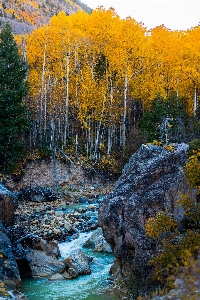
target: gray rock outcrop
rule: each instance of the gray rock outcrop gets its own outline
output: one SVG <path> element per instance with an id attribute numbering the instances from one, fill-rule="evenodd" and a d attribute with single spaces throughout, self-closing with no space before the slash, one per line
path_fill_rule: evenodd
<path id="1" fill-rule="evenodd" d="M 123 279 L 127 284 L 137 282 L 142 285 L 142 290 L 147 290 L 151 283 L 151 270 L 149 265 L 149 261 L 155 255 L 157 250 L 153 240 L 146 235 L 145 230 L 145 224 L 148 218 L 156 216 L 156 212 L 166 210 L 174 215 L 177 220 L 181 220 L 184 211 L 176 206 L 176 201 L 181 198 L 179 192 L 186 193 L 191 192 L 183 173 L 183 167 L 187 161 L 187 157 L 186 152 L 189 146 L 185 144 L 176 145 L 175 151 L 168 151 L 159 146 L 149 145 L 148 146 L 142 145 L 140 149 L 131 157 L 129 163 L 125 166 L 121 176 L 116 183 L 114 188 L 114 192 L 106 197 L 100 206 L 99 213 L 99 223 L 103 230 L 104 235 L 118 261 L 120 268 L 117 275 L 121 274 Z M 195 197 L 195 190 L 192 195 Z"/>

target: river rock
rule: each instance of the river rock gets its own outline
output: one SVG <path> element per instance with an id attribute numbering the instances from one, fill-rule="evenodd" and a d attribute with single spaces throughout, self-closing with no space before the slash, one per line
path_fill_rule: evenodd
<path id="1" fill-rule="evenodd" d="M 81 250 L 77 250 L 77 251 L 73 253 L 63 261 L 67 268 L 72 268 L 78 275 L 89 274 L 91 273 L 91 270 L 89 264 L 91 262 L 91 258 L 87 257 Z"/>
<path id="2" fill-rule="evenodd" d="M 85 248 L 90 248 L 97 252 L 103 252 L 112 253 L 112 250 L 110 246 L 106 241 L 103 235 L 102 229 L 103 228 L 99 227 L 92 233 L 91 237 L 83 244 L 84 249 Z"/>
<path id="3" fill-rule="evenodd" d="M 64 280 L 63 274 L 62 276 L 60 273 L 55 273 L 57 274 L 54 274 L 48 278 L 49 281 L 53 281 Z"/>
<path id="4" fill-rule="evenodd" d="M 99 223 L 103 230 L 104 235 L 107 241 L 110 245 L 114 254 L 118 259 L 120 269 L 120 273 L 127 284 L 134 282 L 131 278 L 135 276 L 142 285 L 142 290 L 148 290 L 151 286 L 152 282 L 151 277 L 151 269 L 148 264 L 157 252 L 154 241 L 146 235 L 145 228 L 146 221 L 151 217 L 155 217 L 156 212 L 165 210 L 174 215 L 177 220 L 181 220 L 183 216 L 183 209 L 176 206 L 176 201 L 181 198 L 179 192 L 186 193 L 191 192 L 183 173 L 183 167 L 186 163 L 188 159 L 186 153 L 189 145 L 183 144 L 176 145 L 175 151 L 168 151 L 159 146 L 149 145 L 142 145 L 140 149 L 132 156 L 125 167 L 121 176 L 116 183 L 114 189 L 113 193 L 107 196 L 100 205 L 99 212 Z M 195 190 L 192 195 L 195 199 Z"/>
<path id="5" fill-rule="evenodd" d="M 39 239 L 38 241 L 34 243 L 33 247 L 35 250 L 39 250 L 44 251 L 46 255 L 56 257 L 56 258 L 60 257 L 60 252 L 58 244 L 58 242 L 54 240 L 47 242 L 47 241 L 43 239 Z"/>
<path id="6" fill-rule="evenodd" d="M 68 270 L 63 273 L 63 277 L 66 279 L 72 279 L 77 278 L 79 274 L 78 273 L 75 269 L 71 268 L 68 269 Z"/>
<path id="7" fill-rule="evenodd" d="M 55 213 L 54 213 L 56 217 L 63 217 L 64 216 L 64 212 L 62 211 L 55 211 Z"/>
<path id="8" fill-rule="evenodd" d="M 64 227 L 67 231 L 71 231 L 72 229 L 72 224 L 66 220 L 64 220 Z"/>
<path id="9" fill-rule="evenodd" d="M 30 261 L 29 266 L 31 270 L 32 277 L 39 277 L 37 278 L 43 277 L 47 277 L 57 273 L 61 273 L 64 272 L 65 268 L 65 264 L 61 261 L 58 260 L 54 257 L 46 255 L 47 254 L 43 251 L 39 250 L 34 250 L 27 254 L 27 257 Z"/>
<path id="10" fill-rule="evenodd" d="M 6 188 L 4 185 L 0 184 L 0 219 L 5 226 L 9 226 L 13 225 L 13 221 L 15 209 L 17 208 L 17 196 Z"/>

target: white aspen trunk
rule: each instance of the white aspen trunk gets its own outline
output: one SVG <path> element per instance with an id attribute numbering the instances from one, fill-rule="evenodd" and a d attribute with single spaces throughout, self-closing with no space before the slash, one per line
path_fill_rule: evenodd
<path id="1" fill-rule="evenodd" d="M 86 129 L 86 156 L 88 160 L 89 145 L 88 142 L 88 132 L 87 131 L 89 130 Z"/>
<path id="2" fill-rule="evenodd" d="M 22 39 L 22 48 L 23 46 L 22 54 L 23 60 L 26 64 L 27 61 L 26 52 L 26 44 L 24 36 Z"/>
<path id="3" fill-rule="evenodd" d="M 34 149 L 36 147 L 37 135 L 37 126 L 35 121 L 33 124 L 33 138 L 32 136 L 33 145 Z"/>
<path id="4" fill-rule="evenodd" d="M 102 114 L 100 120 L 98 123 L 97 129 L 96 132 L 95 145 L 94 154 L 94 158 L 96 161 L 97 157 L 98 149 L 99 142 L 99 138 L 100 132 L 102 121 Z"/>
<path id="5" fill-rule="evenodd" d="M 121 143 L 122 147 L 125 145 L 126 139 L 126 121 L 127 115 L 126 117 L 127 113 L 127 97 L 128 83 L 128 79 L 127 74 L 125 78 L 124 91 L 124 109 L 123 114 L 122 129 L 122 139 Z"/>
<path id="6" fill-rule="evenodd" d="M 76 140 L 75 145 L 76 149 L 75 147 L 76 151 L 75 149 L 76 153 L 76 157 L 78 157 L 78 133 L 76 133 Z"/>
<path id="7" fill-rule="evenodd" d="M 67 63 L 66 82 L 66 90 L 65 107 L 65 117 L 64 134 L 64 139 L 63 144 L 64 142 L 64 146 L 65 148 L 67 139 L 68 131 L 68 126 L 69 128 L 68 119 L 69 102 L 69 59 L 70 57 L 68 52 L 67 54 L 67 58 L 66 59 Z"/>
<path id="8" fill-rule="evenodd" d="M 48 83 L 47 85 L 45 81 L 44 90 L 44 135 L 46 139 L 47 124 L 47 86 L 49 91 L 50 89 L 50 75 L 49 75 L 48 79 Z"/>
<path id="9" fill-rule="evenodd" d="M 88 150 L 89 154 L 89 158 L 91 158 L 91 129 L 90 125 L 91 127 L 90 121 L 90 117 L 89 115 L 88 122 L 88 143 L 89 149 Z"/>
<path id="10" fill-rule="evenodd" d="M 43 102 L 45 82 L 45 74 L 46 58 L 46 45 L 45 43 L 44 48 L 43 62 L 42 75 L 42 85 L 41 90 L 40 107 L 40 118 L 39 125 L 40 123 L 39 128 L 40 140 L 41 142 L 42 136 L 42 131 L 43 115 Z"/>
<path id="11" fill-rule="evenodd" d="M 123 122 L 123 128 L 122 126 L 123 130 L 122 135 L 123 142 L 123 146 L 124 146 L 126 139 L 126 126 L 127 110 L 127 95 L 128 83 L 128 79 L 126 75 L 125 79 L 124 94 L 124 107 Z"/>
<path id="12" fill-rule="evenodd" d="M 198 99 L 197 92 L 197 88 L 195 84 L 194 93 L 194 116 L 196 117 L 197 103 Z"/>
<path id="13" fill-rule="evenodd" d="M 108 138 L 107 151 L 107 155 L 109 155 L 112 147 L 112 132 L 111 134 L 112 130 L 111 128 L 112 127 L 108 128 Z"/>
<path id="14" fill-rule="evenodd" d="M 122 135 L 122 124 L 120 124 L 119 133 L 120 146 L 121 148 L 123 144 Z"/>
<path id="15" fill-rule="evenodd" d="M 54 135 L 55 129 L 54 120 L 52 119 L 50 123 L 50 149 L 52 149 L 54 145 Z"/>
<path id="16" fill-rule="evenodd" d="M 54 172 L 55 182 L 56 190 L 58 190 L 59 183 L 57 175 L 57 157 L 56 148 L 54 145 L 54 161 L 53 159 L 54 163 Z"/>
<path id="17" fill-rule="evenodd" d="M 44 90 L 44 124 L 43 133 L 46 138 L 47 121 L 47 92 L 46 83 L 45 81 Z"/>
<path id="18" fill-rule="evenodd" d="M 112 138 L 113 126 L 114 125 L 110 124 L 108 130 L 108 138 L 107 151 L 107 155 L 109 155 L 112 148 Z M 112 110 L 113 98 L 113 90 L 112 79 L 110 79 L 110 87 L 111 85 L 110 92 L 110 109 Z M 110 113 L 110 122 L 112 122 L 111 118 L 112 114 L 112 112 L 111 110 Z"/>
<path id="19" fill-rule="evenodd" d="M 177 77 L 176 81 L 177 85 L 176 95 L 177 99 L 179 97 L 178 86 L 179 81 Z"/>
<path id="20" fill-rule="evenodd" d="M 57 119 L 57 125 L 58 123 L 57 127 L 58 125 L 57 136 L 57 140 L 60 140 L 61 136 L 61 126 L 60 122 L 61 124 L 60 117 L 59 115 Z"/>

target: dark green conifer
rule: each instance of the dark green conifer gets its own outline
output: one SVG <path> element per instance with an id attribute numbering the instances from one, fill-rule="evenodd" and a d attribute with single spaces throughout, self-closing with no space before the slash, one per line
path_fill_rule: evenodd
<path id="1" fill-rule="evenodd" d="M 24 145 L 22 142 L 22 136 L 28 128 L 28 124 L 27 109 L 23 102 L 24 97 L 27 95 L 28 89 L 28 85 L 26 81 L 27 67 L 26 63 L 22 59 L 18 51 L 18 48 L 13 36 L 11 26 L 7 23 L 0 33 L 0 170 L 12 171 L 15 167 L 15 164 L 24 156 Z"/>

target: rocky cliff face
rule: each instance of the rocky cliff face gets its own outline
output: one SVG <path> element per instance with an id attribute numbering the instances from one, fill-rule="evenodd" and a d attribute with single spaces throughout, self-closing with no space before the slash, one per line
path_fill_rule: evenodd
<path id="1" fill-rule="evenodd" d="M 183 167 L 187 161 L 186 151 L 189 147 L 185 144 L 181 144 L 176 147 L 175 151 L 168 151 L 160 147 L 152 145 L 147 146 L 143 145 L 131 158 L 129 162 L 124 168 L 122 175 L 115 184 L 114 192 L 107 197 L 100 206 L 99 213 L 99 223 L 103 230 L 106 241 L 110 244 L 114 254 L 117 258 L 121 274 L 126 283 L 132 282 L 133 285 L 142 284 L 142 289 L 147 290 L 151 283 L 151 270 L 148 264 L 149 260 L 155 255 L 156 249 L 153 240 L 146 236 L 145 231 L 145 222 L 150 217 L 155 216 L 156 212 L 166 210 L 174 214 L 177 219 L 181 219 L 183 215 L 183 211 L 175 206 L 176 200 L 180 198 L 179 192 L 185 193 L 189 192 L 189 188 L 183 174 Z M 141 289 L 141 286 L 136 288 Z"/>

